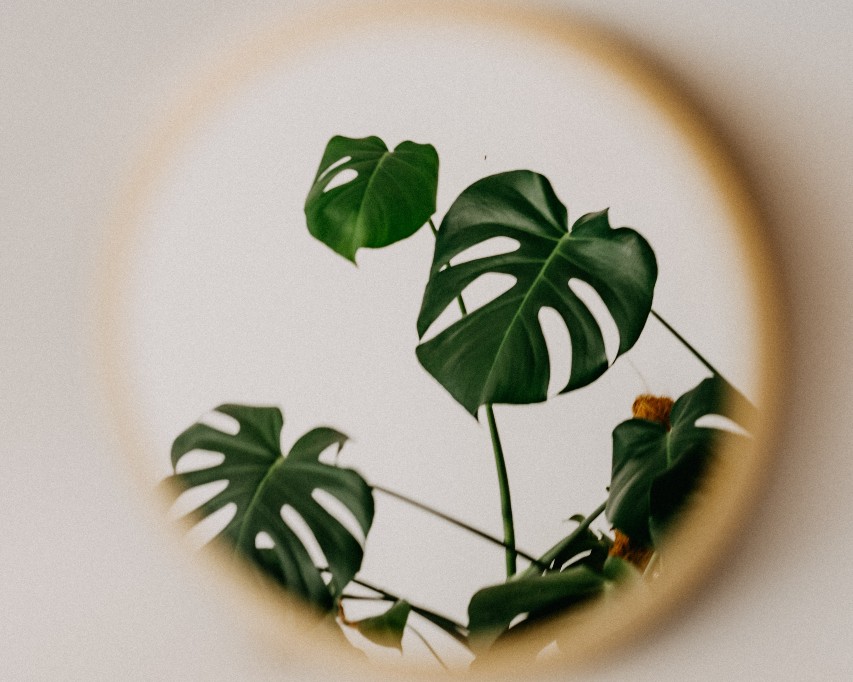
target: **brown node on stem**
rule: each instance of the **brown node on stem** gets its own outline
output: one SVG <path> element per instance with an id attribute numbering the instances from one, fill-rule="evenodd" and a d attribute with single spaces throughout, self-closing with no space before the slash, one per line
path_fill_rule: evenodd
<path id="1" fill-rule="evenodd" d="M 633 417 L 655 422 L 661 424 L 668 430 L 670 429 L 670 414 L 674 403 L 671 398 L 664 396 L 655 396 L 647 394 L 643 394 L 638 396 L 633 403 L 632 410 Z"/>
<path id="2" fill-rule="evenodd" d="M 614 529 L 614 543 L 609 552 L 609 556 L 614 556 L 626 560 L 638 568 L 641 572 L 645 570 L 654 552 L 652 548 L 637 544 L 632 542 L 630 538 L 619 530 Z"/>

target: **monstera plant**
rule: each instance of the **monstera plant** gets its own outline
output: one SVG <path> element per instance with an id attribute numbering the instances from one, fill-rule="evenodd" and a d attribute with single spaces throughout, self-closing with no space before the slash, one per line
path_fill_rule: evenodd
<path id="1" fill-rule="evenodd" d="M 482 178 L 461 192 L 436 227 L 435 220 L 439 157 L 432 145 L 404 141 L 392 150 L 377 136 L 358 139 L 335 136 L 327 145 L 304 206 L 308 232 L 353 263 L 360 248 L 381 248 L 407 238 L 428 224 L 435 236 L 435 248 L 416 326 L 421 341 L 412 355 L 465 411 L 487 421 L 498 479 L 503 538 L 494 537 L 420 501 L 366 481 L 361 474 L 320 457 L 343 447 L 348 438 L 333 428 L 319 427 L 300 437 L 285 455 L 280 444 L 284 417 L 276 407 L 221 405 L 216 411 L 236 421 L 233 434 L 199 421 L 176 438 L 171 454 L 175 472 L 167 481 L 175 492 L 223 481 L 227 485 L 191 513 L 201 520 L 230 505 L 237 509 L 219 533 L 219 541 L 237 556 L 315 608 L 381 646 L 401 648 L 403 631 L 417 619 L 425 620 L 480 657 L 517 632 L 528 631 L 544 618 L 593 602 L 626 582 L 659 579 L 660 572 L 648 570 L 669 529 L 701 486 L 722 437 L 743 438 L 702 422 L 709 415 L 738 418 L 747 429 L 753 406 L 652 307 L 658 266 L 652 247 L 635 229 L 611 226 L 607 211 L 590 212 L 572 221 L 547 177 L 529 170 L 513 170 Z M 572 368 L 562 394 L 592 384 L 614 364 L 605 353 L 604 335 L 594 314 L 572 286 L 578 280 L 597 292 L 619 334 L 617 357 L 630 351 L 653 316 L 706 367 L 708 375 L 676 400 L 661 396 L 639 396 L 634 403 L 634 417 L 612 428 L 612 451 L 602 456 L 602 466 L 610 466 L 611 481 L 597 510 L 573 517 L 574 530 L 540 555 L 525 554 L 516 547 L 513 508 L 504 454 L 493 404 L 528 405 L 547 401 L 552 362 L 540 320 L 542 309 L 555 310 L 569 332 Z M 359 574 L 374 515 L 374 495 L 390 495 L 502 547 L 505 555 L 506 582 L 481 587 L 470 599 L 466 624 L 363 580 Z M 489 273 L 512 277 L 512 286 L 469 313 L 464 298 L 467 287 Z M 352 621 L 345 610 L 350 599 L 385 601 L 389 607 L 367 618 Z M 196 449 L 219 454 L 218 464 L 190 471 L 180 470 L 181 458 Z M 458 257 L 498 237 L 511 241 L 512 249 L 467 260 Z M 456 302 L 458 319 L 429 336 L 440 317 Z M 312 556 L 303 538 L 306 528 L 323 557 Z M 610 532 L 591 528 L 604 513 Z M 340 520 L 341 508 L 357 522 L 355 527 Z M 529 563 L 521 572 L 516 568 L 519 556 Z"/>

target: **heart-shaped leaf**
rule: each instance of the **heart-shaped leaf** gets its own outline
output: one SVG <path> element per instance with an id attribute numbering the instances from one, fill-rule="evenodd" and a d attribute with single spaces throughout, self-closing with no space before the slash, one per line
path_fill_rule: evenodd
<path id="1" fill-rule="evenodd" d="M 538 317 L 542 308 L 554 308 L 568 328 L 572 346 L 571 373 L 563 393 L 590 384 L 609 367 L 602 333 L 591 311 L 569 286 L 571 279 L 583 280 L 598 293 L 617 326 L 620 336 L 619 355 L 630 349 L 637 340 L 649 315 L 657 273 L 656 257 L 646 240 L 631 228 L 611 229 L 606 211 L 582 216 L 569 232 L 567 214 L 546 177 L 523 169 L 485 177 L 464 190 L 448 211 L 438 232 L 434 258 L 418 321 L 418 332 L 421 338 L 449 304 L 480 276 L 490 273 L 510 275 L 516 279 L 512 288 L 420 345 L 416 353 L 422 365 L 472 414 L 484 403 L 532 403 L 546 400 L 550 374 L 548 351 Z M 520 246 L 514 251 L 453 265 L 450 260 L 468 249 L 496 237 L 513 238 Z"/>
<path id="2" fill-rule="evenodd" d="M 331 428 L 317 428 L 302 436 L 284 457 L 280 444 L 283 417 L 281 411 L 272 407 L 255 407 L 225 404 L 215 410 L 234 419 L 240 424 L 235 436 L 201 423 L 196 423 L 177 437 L 172 447 L 171 460 L 176 469 L 182 457 L 195 449 L 223 454 L 221 463 L 204 469 L 176 473 L 168 479 L 184 489 L 227 479 L 227 487 L 198 508 L 194 514 L 206 517 L 231 503 L 236 504 L 236 513 L 220 534 L 238 552 L 299 596 L 322 608 L 331 609 L 335 598 L 360 568 L 363 555 L 362 543 L 315 499 L 313 492 L 323 491 L 347 507 L 366 537 L 373 521 L 374 505 L 371 487 L 355 471 L 319 462 L 319 456 L 329 447 L 341 447 L 348 437 Z M 304 544 L 283 517 L 285 504 L 301 516 L 325 556 L 333 579 L 327 586 L 320 567 L 315 566 Z M 265 533 L 274 541 L 271 549 L 258 550 L 256 543 L 259 533 Z"/>
<path id="3" fill-rule="evenodd" d="M 382 614 L 347 624 L 355 628 L 364 636 L 371 641 L 382 646 L 396 648 L 402 651 L 402 637 L 412 607 L 405 601 L 398 601 Z"/>
<path id="4" fill-rule="evenodd" d="M 408 141 L 400 143 L 392 153 L 380 138 L 373 136 L 359 139 L 335 136 L 328 143 L 313 184 L 306 199 L 305 210 L 309 230 L 312 235 L 349 260 L 354 262 L 357 250 L 362 247 L 380 248 L 409 237 L 427 222 L 435 211 L 439 160 L 435 147 Z"/>
<path id="5" fill-rule="evenodd" d="M 750 421 L 749 414 L 754 410 L 748 401 L 719 376 L 715 375 L 703 381 L 676 401 L 670 416 L 671 430 L 663 424 L 642 419 L 631 419 L 617 426 L 613 432 L 613 453 L 612 476 L 606 514 L 612 525 L 630 538 L 632 542 L 653 546 L 659 543 L 661 535 L 682 508 L 697 485 L 722 436 L 737 437 L 719 429 L 697 426 L 696 421 L 707 415 L 719 415 L 739 420 L 741 426 L 746 427 Z"/>

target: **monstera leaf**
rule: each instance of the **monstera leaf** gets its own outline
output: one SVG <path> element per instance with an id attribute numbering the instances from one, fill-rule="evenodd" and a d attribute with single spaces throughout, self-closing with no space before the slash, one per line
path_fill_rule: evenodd
<path id="1" fill-rule="evenodd" d="M 520 615 L 527 614 L 526 620 L 538 620 L 568 607 L 582 603 L 601 593 L 605 584 L 605 578 L 584 565 L 564 571 L 535 576 L 525 577 L 484 588 L 475 593 L 469 604 L 469 642 L 476 652 L 486 650 L 502 635 L 509 630 L 512 622 Z"/>
<path id="2" fill-rule="evenodd" d="M 544 619 L 601 596 L 612 587 L 636 579 L 639 575 L 635 568 L 621 558 L 610 556 L 596 570 L 586 565 L 575 565 L 559 572 L 547 572 L 543 575 L 528 575 L 511 579 L 504 583 L 484 588 L 475 593 L 469 604 L 469 641 L 474 651 L 484 651 L 504 635 L 527 629 Z"/>
<path id="3" fill-rule="evenodd" d="M 569 331 L 572 350 L 570 378 L 562 393 L 590 384 L 608 368 L 602 331 L 588 308 L 569 286 L 570 279 L 584 280 L 599 294 L 615 322 L 620 336 L 619 355 L 630 349 L 637 340 L 649 315 L 658 268 L 651 246 L 636 232 L 628 228 L 611 229 L 606 212 L 583 215 L 569 231 L 567 213 L 544 176 L 523 169 L 486 177 L 466 188 L 449 209 L 438 232 L 434 258 L 417 325 L 421 339 L 448 305 L 473 281 L 489 272 L 514 276 L 515 286 L 420 345 L 416 353 L 422 365 L 472 414 L 484 403 L 532 403 L 546 400 L 550 373 L 548 350 L 537 315 L 546 306 L 558 311 Z M 468 249 L 495 237 L 514 238 L 520 246 L 514 251 L 453 265 L 450 260 Z"/>
<path id="4" fill-rule="evenodd" d="M 175 468 L 186 453 L 198 449 L 220 453 L 225 457 L 221 463 L 204 469 L 177 473 L 168 479 L 183 488 L 192 488 L 216 481 L 228 480 L 228 486 L 193 512 L 205 518 L 232 502 L 236 505 L 236 513 L 220 535 L 240 553 L 296 594 L 322 608 L 332 609 L 335 597 L 359 570 L 363 555 L 362 545 L 345 526 L 313 498 L 316 489 L 332 496 L 349 510 L 366 536 L 372 524 L 374 509 L 372 488 L 354 471 L 319 462 L 319 455 L 331 446 L 341 447 L 348 437 L 330 428 L 317 428 L 302 436 L 285 457 L 279 445 L 284 416 L 278 408 L 222 405 L 215 410 L 238 421 L 240 431 L 232 435 L 198 422 L 178 436 L 172 447 L 171 460 Z M 282 510 L 287 504 L 301 516 L 325 555 L 332 580 L 327 586 L 320 568 L 315 566 L 305 546 L 283 517 Z M 266 533 L 274 543 L 272 548 L 257 549 L 256 540 L 259 533 Z"/>
<path id="5" fill-rule="evenodd" d="M 329 141 L 305 204 L 305 212 L 310 233 L 353 263 L 360 247 L 379 248 L 409 237 L 427 222 L 436 209 L 438 157 L 434 147 L 406 141 L 399 144 L 392 153 L 379 137 L 371 137 L 358 139 L 336 136 Z M 340 184 L 346 177 L 345 173 L 354 177 Z"/>
<path id="6" fill-rule="evenodd" d="M 675 402 L 670 417 L 671 428 L 659 423 L 642 419 L 631 419 L 617 426 L 613 432 L 613 453 L 612 476 L 606 514 L 613 526 L 635 542 L 651 546 L 659 544 L 662 535 L 695 490 L 722 436 L 744 438 L 715 428 L 696 426 L 697 420 L 706 415 L 717 415 L 740 419 L 740 426 L 747 427 L 754 407 L 721 377 L 715 375 L 706 379 Z"/>

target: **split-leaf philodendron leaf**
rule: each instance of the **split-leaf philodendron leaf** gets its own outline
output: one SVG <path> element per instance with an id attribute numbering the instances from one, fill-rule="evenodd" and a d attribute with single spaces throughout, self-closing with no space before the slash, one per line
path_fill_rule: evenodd
<path id="1" fill-rule="evenodd" d="M 622 423 L 613 430 L 613 451 L 612 476 L 606 514 L 610 523 L 633 541 L 650 546 L 658 546 L 662 535 L 695 490 L 722 437 L 745 438 L 719 429 L 695 425 L 698 420 L 707 415 L 719 415 L 739 420 L 741 427 L 748 427 L 754 407 L 721 377 L 715 375 L 704 380 L 674 403 L 670 417 L 671 428 L 656 422 L 635 418 Z"/>
<path id="2" fill-rule="evenodd" d="M 306 199 L 305 210 L 309 230 L 312 235 L 349 260 L 354 262 L 357 250 L 362 247 L 380 248 L 409 237 L 427 222 L 435 211 L 439 160 L 434 146 L 404 141 L 391 152 L 380 138 L 373 136 L 359 139 L 335 136 L 328 143 L 313 184 Z"/>
<path id="3" fill-rule="evenodd" d="M 562 393 L 590 384 L 609 367 L 602 333 L 591 311 L 569 286 L 571 279 L 583 280 L 597 292 L 614 320 L 620 336 L 618 354 L 628 351 L 639 338 L 650 311 L 657 274 L 655 255 L 646 240 L 631 228 L 611 229 L 606 211 L 584 215 L 569 230 L 567 212 L 545 177 L 525 169 L 485 177 L 464 190 L 449 209 L 438 231 L 433 262 L 417 324 L 421 339 L 439 316 L 475 279 L 492 272 L 515 277 L 512 288 L 418 346 L 417 355 L 422 365 L 472 414 L 484 403 L 532 403 L 546 400 L 550 374 L 548 351 L 538 317 L 542 308 L 552 308 L 561 316 L 569 332 L 572 351 L 570 377 Z M 450 261 L 472 247 L 496 237 L 510 238 L 520 243 L 516 250 L 455 265 Z"/>
<path id="4" fill-rule="evenodd" d="M 237 506 L 235 515 L 220 534 L 241 554 L 297 595 L 322 608 L 332 609 L 335 598 L 361 567 L 363 544 L 313 497 L 314 491 L 325 491 L 347 508 L 366 537 L 372 524 L 374 505 L 371 487 L 355 471 L 319 462 L 319 456 L 330 447 L 341 447 L 348 437 L 330 428 L 317 428 L 300 437 L 285 457 L 279 443 L 284 418 L 278 408 L 222 405 L 215 410 L 238 421 L 239 431 L 234 436 L 202 423 L 196 423 L 177 437 L 172 448 L 171 459 L 175 470 L 183 456 L 193 450 L 211 451 L 225 456 L 221 463 L 204 469 L 176 473 L 168 479 L 183 488 L 192 488 L 217 481 L 228 480 L 227 487 L 197 509 L 194 514 L 206 517 L 232 503 Z M 287 504 L 302 517 L 324 554 L 333 579 L 327 586 L 320 567 L 315 566 L 304 544 L 282 516 L 282 509 Z M 256 542 L 259 533 L 266 533 L 273 541 L 272 549 L 258 550 Z"/>
<path id="5" fill-rule="evenodd" d="M 475 651 L 485 651 L 503 636 L 526 630 L 545 619 L 604 595 L 610 594 L 616 585 L 629 583 L 639 577 L 638 571 L 629 563 L 618 557 L 610 556 L 596 570 L 587 565 L 575 565 L 559 572 L 547 572 L 543 575 L 533 575 L 511 578 L 507 582 L 480 589 L 471 599 L 468 610 L 469 620 L 470 642 Z"/>
<path id="6" fill-rule="evenodd" d="M 553 614 L 564 608 L 584 602 L 601 593 L 605 584 L 605 577 L 585 566 L 578 566 L 563 571 L 509 580 L 504 583 L 483 588 L 474 594 L 468 606 L 470 642 L 475 651 L 485 651 L 505 632 L 510 628 L 510 624 L 520 615 L 527 614 L 530 620 Z"/>

